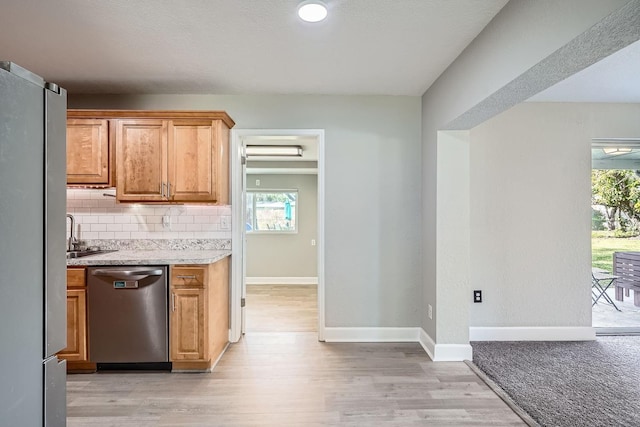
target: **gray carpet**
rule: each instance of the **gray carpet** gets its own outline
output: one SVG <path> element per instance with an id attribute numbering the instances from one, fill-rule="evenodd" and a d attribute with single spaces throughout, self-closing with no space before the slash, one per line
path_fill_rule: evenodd
<path id="1" fill-rule="evenodd" d="M 514 402 L 542 426 L 640 426 L 640 336 L 617 337 L 612 335 L 588 342 L 472 342 L 474 364 L 510 396 Z"/>

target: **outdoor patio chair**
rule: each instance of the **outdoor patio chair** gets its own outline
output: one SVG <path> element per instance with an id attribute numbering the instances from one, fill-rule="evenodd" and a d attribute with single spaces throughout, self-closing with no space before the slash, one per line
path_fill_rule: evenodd
<path id="1" fill-rule="evenodd" d="M 619 277 L 611 274 L 605 270 L 594 267 L 592 269 L 592 306 L 595 306 L 601 298 L 606 302 L 612 305 L 617 311 L 621 311 L 616 305 L 606 292 Z"/>

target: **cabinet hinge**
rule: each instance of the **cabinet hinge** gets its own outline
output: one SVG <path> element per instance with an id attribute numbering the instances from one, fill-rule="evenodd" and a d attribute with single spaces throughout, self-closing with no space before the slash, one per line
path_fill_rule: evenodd
<path id="1" fill-rule="evenodd" d="M 246 303 L 246 302 L 245 298 L 241 298 L 241 308 L 245 307 Z"/>

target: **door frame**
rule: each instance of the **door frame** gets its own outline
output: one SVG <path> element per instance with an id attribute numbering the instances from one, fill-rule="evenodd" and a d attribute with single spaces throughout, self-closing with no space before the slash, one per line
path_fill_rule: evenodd
<path id="1" fill-rule="evenodd" d="M 620 147 L 636 149 L 640 149 L 640 138 L 592 138 L 590 146 L 591 158 L 591 171 L 596 170 L 628 170 L 624 168 L 602 167 L 607 166 L 606 161 L 593 159 L 593 149 L 604 148 L 608 146 L 613 147 Z M 640 335 L 640 322 L 634 326 L 600 326 L 594 325 L 593 315 L 592 315 L 591 324 L 596 336 L 619 335 Z M 593 250 L 592 239 L 590 239 L 590 252 L 593 256 Z M 595 161 L 599 161 L 598 165 L 595 164 Z M 614 274 L 612 267 L 611 274 Z M 592 313 L 593 304 L 590 311 Z M 610 289 L 614 287 L 613 283 Z"/>
<path id="2" fill-rule="evenodd" d="M 230 165 L 231 193 L 232 237 L 231 280 L 230 299 L 230 327 L 229 338 L 230 342 L 238 342 L 242 336 L 243 332 L 244 311 L 241 305 L 242 300 L 246 295 L 246 270 L 245 266 L 246 248 L 246 237 L 244 203 L 244 196 L 246 192 L 246 183 L 245 168 L 243 163 L 244 149 L 244 138 L 250 136 L 315 136 L 317 140 L 318 153 L 317 176 L 317 235 L 316 239 L 317 257 L 317 293 L 318 341 L 324 341 L 325 331 L 325 281 L 324 230 L 325 196 L 325 161 L 324 152 L 325 148 L 324 129 L 231 129 Z"/>

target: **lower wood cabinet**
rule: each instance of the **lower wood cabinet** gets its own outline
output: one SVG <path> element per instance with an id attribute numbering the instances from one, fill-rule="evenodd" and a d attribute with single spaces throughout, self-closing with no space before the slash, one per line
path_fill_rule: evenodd
<path id="1" fill-rule="evenodd" d="M 86 289 L 67 289 L 67 347 L 58 355 L 63 357 L 68 361 L 87 361 L 87 343 L 86 300 Z"/>
<path id="2" fill-rule="evenodd" d="M 67 347 L 58 353 L 58 357 L 67 360 L 67 369 L 70 371 L 95 371 L 95 364 L 89 363 L 88 352 L 87 307 L 86 298 L 86 269 L 82 267 L 67 268 Z"/>
<path id="3" fill-rule="evenodd" d="M 229 318 L 229 258 L 225 258 L 212 264 L 206 265 L 176 265 L 170 267 L 169 324 L 170 359 L 173 371 L 210 371 L 228 344 Z M 91 362 L 88 341 L 87 314 L 87 284 L 85 267 L 68 267 L 67 272 L 67 347 L 58 353 L 58 357 L 67 360 L 67 367 L 69 372 L 95 372 L 96 364 Z"/>
<path id="4" fill-rule="evenodd" d="M 196 361 L 205 361 L 205 348 L 206 334 L 205 321 L 207 316 L 208 300 L 205 296 L 205 290 L 196 288 L 174 288 L 172 292 L 171 334 L 170 341 L 171 345 L 170 354 L 171 361 L 198 360 Z"/>
<path id="5" fill-rule="evenodd" d="M 229 316 L 229 259 L 225 258 L 215 263 L 207 265 L 177 265 L 171 267 L 170 280 L 170 358 L 174 371 L 210 371 L 228 344 Z"/>

